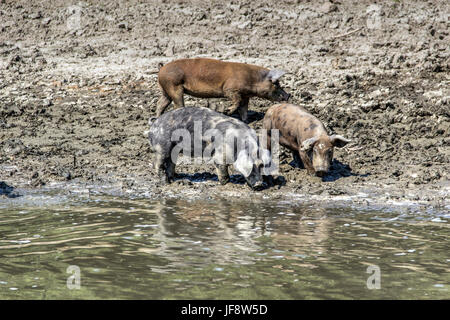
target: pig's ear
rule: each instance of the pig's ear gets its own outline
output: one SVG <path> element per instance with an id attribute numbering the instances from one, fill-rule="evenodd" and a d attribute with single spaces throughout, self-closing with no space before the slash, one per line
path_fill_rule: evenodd
<path id="1" fill-rule="evenodd" d="M 301 150 L 306 152 L 310 150 L 317 141 L 318 139 L 318 137 L 313 137 L 303 141 L 303 142 L 301 146 Z"/>
<path id="2" fill-rule="evenodd" d="M 352 141 L 350 140 L 349 140 L 339 135 L 333 135 L 331 136 L 330 137 L 330 142 L 331 142 L 333 146 L 340 148 L 344 147 L 344 146 L 350 142 Z"/>
<path id="3" fill-rule="evenodd" d="M 234 165 L 235 169 L 240 172 L 247 178 L 251 173 L 253 168 L 253 164 L 246 150 L 241 150 L 238 155 L 236 160 L 233 165 Z"/>
<path id="4" fill-rule="evenodd" d="M 287 72 L 277 69 L 273 69 L 269 71 L 266 76 L 267 79 L 274 83 L 275 82 L 282 76 Z"/>

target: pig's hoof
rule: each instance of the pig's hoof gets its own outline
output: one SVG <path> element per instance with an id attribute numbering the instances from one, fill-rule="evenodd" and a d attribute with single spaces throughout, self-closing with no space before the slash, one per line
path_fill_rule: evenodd
<path id="1" fill-rule="evenodd" d="M 164 177 L 160 177 L 159 180 L 159 185 L 164 186 L 170 184 L 170 182 L 171 182 L 167 176 L 162 176 Z"/>
<path id="2" fill-rule="evenodd" d="M 227 110 L 226 112 L 225 110 L 225 115 L 230 116 L 230 117 L 235 114 L 237 114 L 237 110 Z"/>

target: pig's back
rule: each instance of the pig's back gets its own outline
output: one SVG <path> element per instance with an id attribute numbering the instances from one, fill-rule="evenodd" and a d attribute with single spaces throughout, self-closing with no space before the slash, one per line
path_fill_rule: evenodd
<path id="1" fill-rule="evenodd" d="M 223 89 L 228 80 L 232 79 L 233 83 L 244 87 L 251 83 L 259 81 L 263 73 L 261 71 L 267 69 L 257 66 L 243 63 L 220 61 L 220 60 L 204 58 L 194 58 L 192 59 L 182 59 L 171 62 L 161 68 L 160 73 L 161 77 L 170 77 L 173 82 L 183 84 L 185 92 L 193 96 L 204 98 L 211 97 L 223 97 Z"/>
<path id="2" fill-rule="evenodd" d="M 250 64 L 235 62 L 223 61 L 215 59 L 205 58 L 193 58 L 189 59 L 181 59 L 173 61 L 166 65 L 168 67 L 173 67 L 175 66 L 181 68 L 186 73 L 200 78 L 209 74 L 214 74 L 215 76 L 222 75 L 228 75 L 229 73 L 236 72 L 242 73 L 251 72 L 257 72 L 261 70 L 266 70 L 266 68 Z"/>
<path id="3" fill-rule="evenodd" d="M 241 121 L 214 111 L 208 108 L 198 107 L 185 107 L 167 112 L 162 115 L 151 124 L 150 133 L 151 134 L 157 135 L 164 139 L 170 138 L 173 131 L 179 129 L 185 129 L 192 133 L 195 131 L 195 122 L 197 122 L 199 127 L 201 123 L 202 134 L 209 129 L 217 129 L 222 132 L 228 128 L 240 130 L 248 130 L 251 128 Z"/>
<path id="4" fill-rule="evenodd" d="M 264 121 L 272 128 L 277 129 L 285 136 L 295 136 L 299 142 L 307 139 L 316 135 L 320 135 L 326 132 L 325 128 L 320 120 L 314 116 L 301 106 L 285 103 L 275 105 L 269 108 L 266 115 L 269 119 Z"/>

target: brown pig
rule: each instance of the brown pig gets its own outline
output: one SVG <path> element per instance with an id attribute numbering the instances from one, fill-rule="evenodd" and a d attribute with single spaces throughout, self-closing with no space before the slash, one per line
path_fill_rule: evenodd
<path id="1" fill-rule="evenodd" d="M 258 66 L 248 64 L 222 61 L 213 59 L 202 58 L 182 59 L 171 62 L 161 67 L 158 76 L 158 80 L 162 95 L 157 104 L 157 117 L 159 117 L 173 100 L 175 108 L 184 107 L 184 94 L 202 98 L 218 98 L 225 97 L 231 99 L 232 103 L 232 107 L 227 114 L 230 115 L 238 110 L 241 120 L 246 123 L 249 98 L 255 96 L 275 101 L 287 101 L 290 95 L 281 88 L 279 83 L 279 79 L 285 72 L 275 69 L 271 70 Z"/>
<path id="2" fill-rule="evenodd" d="M 351 141 L 339 135 L 333 135 L 329 136 L 322 122 L 303 108 L 299 106 L 285 103 L 271 106 L 266 113 L 263 122 L 263 128 L 267 130 L 268 135 L 270 136 L 270 129 L 279 129 L 279 143 L 292 151 L 295 161 L 298 162 L 300 156 L 304 166 L 310 174 L 315 174 L 321 177 L 325 175 L 329 170 L 333 156 L 333 151 L 334 147 L 343 147 Z M 270 145 L 270 137 L 267 140 Z"/>

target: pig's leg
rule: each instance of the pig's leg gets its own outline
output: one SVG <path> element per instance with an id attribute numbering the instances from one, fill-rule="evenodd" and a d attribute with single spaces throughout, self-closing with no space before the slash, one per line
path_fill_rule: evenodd
<path id="1" fill-rule="evenodd" d="M 234 91 L 229 91 L 225 93 L 225 96 L 229 98 L 232 102 L 232 106 L 231 107 L 226 114 L 231 116 L 240 106 L 242 102 L 242 97 L 238 92 Z"/>
<path id="2" fill-rule="evenodd" d="M 166 95 L 168 99 L 169 99 L 174 102 L 174 107 L 177 108 L 184 107 L 184 100 L 183 96 L 184 92 L 184 89 L 182 85 L 178 85 L 166 84 L 163 91 Z M 161 114 L 164 110 L 161 107 L 162 111 Z M 161 106 L 164 105 L 161 102 Z M 168 103 L 166 107 L 169 105 Z"/>
<path id="3" fill-rule="evenodd" d="M 156 116 L 159 117 L 163 112 L 164 114 L 165 109 L 169 106 L 172 101 L 172 100 L 162 88 L 161 87 L 162 94 L 161 98 L 158 101 L 157 105 Z"/>
<path id="4" fill-rule="evenodd" d="M 177 160 L 177 157 L 174 155 L 173 154 L 174 158 L 170 157 L 165 159 L 165 170 L 169 183 L 174 181 L 175 175 L 175 168 Z M 173 152 L 169 152 L 166 154 L 170 154 Z"/>
<path id="5" fill-rule="evenodd" d="M 166 173 L 169 183 L 174 181 L 175 175 L 175 168 L 176 164 L 171 161 L 173 160 L 169 159 L 168 159 L 166 163 Z"/>
<path id="6" fill-rule="evenodd" d="M 224 185 L 229 182 L 230 179 L 228 169 L 228 165 L 216 165 L 216 170 L 220 184 Z"/>
<path id="7" fill-rule="evenodd" d="M 301 159 L 299 155 L 299 152 L 293 150 L 292 153 L 293 158 L 294 162 L 297 167 L 301 167 L 301 163 L 302 163 Z"/>
<path id="8" fill-rule="evenodd" d="M 183 87 L 181 85 L 176 87 L 175 86 L 173 94 L 172 99 L 173 100 L 175 109 L 181 108 L 184 107 L 184 96 L 183 98 L 184 91 Z"/>
<path id="9" fill-rule="evenodd" d="M 247 123 L 248 117 L 247 115 L 248 109 L 249 98 L 242 98 L 242 99 L 238 108 L 238 111 L 242 121 Z"/>
<path id="10" fill-rule="evenodd" d="M 311 161 L 306 152 L 302 151 L 299 151 L 299 154 L 304 166 L 307 170 L 309 174 L 314 174 L 314 169 L 312 165 Z"/>
<path id="11" fill-rule="evenodd" d="M 167 175 L 166 172 L 164 164 L 165 164 L 164 158 L 160 153 L 156 154 L 155 165 L 155 169 L 161 184 L 165 185 L 165 184 L 169 183 L 169 180 Z"/>

